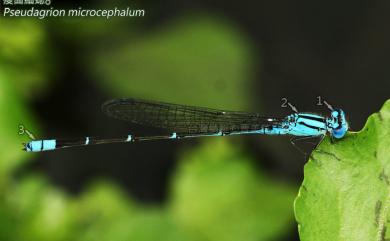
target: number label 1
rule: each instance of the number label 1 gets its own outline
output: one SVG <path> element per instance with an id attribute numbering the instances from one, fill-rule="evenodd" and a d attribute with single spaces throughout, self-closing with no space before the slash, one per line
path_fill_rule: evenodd
<path id="1" fill-rule="evenodd" d="M 317 96 L 317 106 L 322 106 L 323 105 L 323 101 L 321 96 Z"/>

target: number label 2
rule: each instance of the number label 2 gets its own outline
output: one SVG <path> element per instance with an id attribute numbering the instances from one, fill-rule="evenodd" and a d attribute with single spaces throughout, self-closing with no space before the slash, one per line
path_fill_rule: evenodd
<path id="1" fill-rule="evenodd" d="M 286 98 L 282 98 L 281 100 L 282 102 L 281 107 L 283 108 L 287 108 L 288 106 L 288 99 Z"/>

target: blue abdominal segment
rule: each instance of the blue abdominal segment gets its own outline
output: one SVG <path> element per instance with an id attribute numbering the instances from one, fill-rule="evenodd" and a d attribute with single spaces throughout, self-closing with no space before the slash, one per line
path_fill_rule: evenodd
<path id="1" fill-rule="evenodd" d="M 56 140 L 38 140 L 34 141 L 31 141 L 26 144 L 25 145 L 25 150 L 28 152 L 36 152 L 52 150 L 56 149 Z"/>

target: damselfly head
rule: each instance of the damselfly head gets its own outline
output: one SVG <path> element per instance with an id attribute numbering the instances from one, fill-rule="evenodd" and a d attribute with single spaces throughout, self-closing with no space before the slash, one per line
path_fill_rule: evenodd
<path id="1" fill-rule="evenodd" d="M 331 115 L 332 116 L 328 117 L 328 121 L 330 128 L 330 132 L 331 136 L 337 139 L 344 137 L 347 132 L 349 128 L 348 122 L 347 122 L 345 114 L 343 110 L 339 109 L 334 109 L 331 111 Z"/>

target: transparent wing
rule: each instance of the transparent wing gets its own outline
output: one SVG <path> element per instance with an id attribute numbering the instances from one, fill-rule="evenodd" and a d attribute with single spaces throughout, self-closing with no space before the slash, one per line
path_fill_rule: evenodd
<path id="1" fill-rule="evenodd" d="M 121 120 L 147 126 L 156 127 L 179 133 L 188 134 L 207 134 L 221 132 L 225 133 L 240 132 L 245 132 L 273 126 L 278 126 L 282 122 L 282 118 L 268 118 L 262 117 L 255 113 L 224 111 L 201 107 L 188 106 L 186 105 L 172 104 L 161 102 L 128 98 L 130 99 L 115 99 L 105 102 L 102 106 L 102 111 L 109 116 Z"/>

